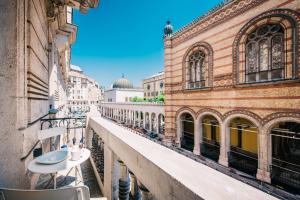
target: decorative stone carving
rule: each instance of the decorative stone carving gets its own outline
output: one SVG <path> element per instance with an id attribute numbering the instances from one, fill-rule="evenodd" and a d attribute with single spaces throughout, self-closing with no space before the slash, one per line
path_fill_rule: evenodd
<path id="1" fill-rule="evenodd" d="M 259 5 L 265 2 L 267 0 L 239 0 L 241 1 L 236 1 L 230 2 L 227 4 L 217 9 L 212 11 L 212 12 L 197 19 L 188 25 L 184 27 L 175 33 L 174 34 L 172 38 L 173 44 L 173 46 L 176 46 L 197 35 L 223 22 L 236 16 L 251 8 Z"/>

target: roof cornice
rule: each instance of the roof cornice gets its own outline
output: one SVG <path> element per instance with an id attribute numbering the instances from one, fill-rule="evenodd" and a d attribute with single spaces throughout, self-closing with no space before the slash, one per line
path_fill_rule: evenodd
<path id="1" fill-rule="evenodd" d="M 189 39 L 207 30 L 208 29 L 213 27 L 242 13 L 251 8 L 259 5 L 263 3 L 268 0 L 231 0 L 220 4 L 211 10 L 207 13 L 197 18 L 187 25 L 175 32 L 171 38 L 172 42 L 172 46 L 176 46 Z"/>

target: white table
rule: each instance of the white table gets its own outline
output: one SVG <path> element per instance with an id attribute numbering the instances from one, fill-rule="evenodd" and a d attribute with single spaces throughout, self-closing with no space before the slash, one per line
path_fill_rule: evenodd
<path id="1" fill-rule="evenodd" d="M 78 166 L 85 161 L 90 157 L 90 150 L 86 149 L 87 148 L 82 148 L 81 151 L 81 155 L 79 160 L 73 161 L 71 159 L 71 154 L 69 151 L 68 155 L 68 158 L 62 162 L 50 165 L 37 163 L 35 159 L 30 162 L 28 166 L 28 170 L 34 173 L 41 174 L 54 174 L 54 189 L 56 189 L 56 178 L 57 172 L 66 170 L 70 170 L 75 167 L 76 178 L 77 180 L 77 170 L 78 172 L 77 166 Z"/>

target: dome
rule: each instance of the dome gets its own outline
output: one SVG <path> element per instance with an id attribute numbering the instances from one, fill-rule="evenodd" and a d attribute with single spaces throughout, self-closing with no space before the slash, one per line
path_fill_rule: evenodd
<path id="1" fill-rule="evenodd" d="M 113 83 L 112 88 L 117 88 L 128 89 L 132 89 L 133 87 L 133 85 L 131 81 L 125 78 L 124 79 L 124 75 L 123 77 L 117 80 Z"/>
<path id="2" fill-rule="evenodd" d="M 171 37 L 173 33 L 173 26 L 172 26 L 170 21 L 167 21 L 167 23 L 164 29 L 164 36 L 167 37 Z"/>

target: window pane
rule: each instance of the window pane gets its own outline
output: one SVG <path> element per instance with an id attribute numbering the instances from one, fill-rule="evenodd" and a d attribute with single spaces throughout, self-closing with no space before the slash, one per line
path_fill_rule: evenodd
<path id="1" fill-rule="evenodd" d="M 247 60 L 247 73 L 249 73 L 256 72 L 257 70 L 257 58 L 256 47 L 255 43 L 249 43 L 247 46 L 247 56 L 246 54 Z"/>
<path id="2" fill-rule="evenodd" d="M 268 63 L 269 59 L 268 48 L 268 44 L 267 40 L 262 40 L 261 42 L 260 40 L 259 47 L 259 63 L 260 71 L 263 71 L 268 70 Z"/>
<path id="3" fill-rule="evenodd" d="M 283 56 L 284 52 L 283 45 L 283 40 L 282 35 L 278 35 L 272 38 L 272 69 L 276 69 L 283 68 Z"/>
<path id="4" fill-rule="evenodd" d="M 205 66 L 204 61 L 205 63 L 205 58 L 203 58 L 200 60 L 200 64 L 201 68 L 200 71 L 201 69 L 201 75 L 200 79 L 203 80 L 205 80 Z"/>
<path id="5" fill-rule="evenodd" d="M 201 62 L 197 61 L 195 62 L 196 68 L 196 80 L 194 81 L 198 81 L 196 82 L 200 81 L 200 66 L 201 68 L 200 63 Z"/>
<path id="6" fill-rule="evenodd" d="M 194 71 L 195 73 L 194 68 L 194 64 L 192 61 L 190 64 L 190 82 L 194 82 L 195 80 L 194 81 L 195 75 Z"/>
<path id="7" fill-rule="evenodd" d="M 276 70 L 272 70 L 272 74 L 270 75 L 272 75 L 272 79 L 282 79 L 283 77 L 283 69 L 274 69 Z"/>
<path id="8" fill-rule="evenodd" d="M 250 73 L 252 74 L 248 74 L 248 82 L 256 82 L 256 73 Z"/>
<path id="9" fill-rule="evenodd" d="M 261 71 L 259 74 L 260 77 L 258 78 L 262 81 L 268 80 L 268 71 Z"/>

